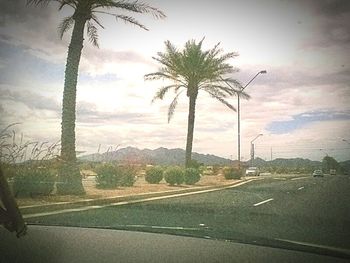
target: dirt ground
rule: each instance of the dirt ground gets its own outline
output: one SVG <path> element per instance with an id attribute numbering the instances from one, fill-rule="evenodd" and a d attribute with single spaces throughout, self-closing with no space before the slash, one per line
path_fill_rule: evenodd
<path id="1" fill-rule="evenodd" d="M 70 202 L 75 201 L 90 199 L 104 198 L 121 196 L 134 195 L 138 194 L 155 192 L 176 190 L 196 187 L 200 187 L 220 185 L 225 185 L 234 182 L 234 180 L 226 180 L 223 175 L 219 174 L 220 175 L 202 176 L 200 181 L 194 185 L 190 186 L 191 185 L 170 186 L 163 180 L 158 184 L 150 184 L 146 182 L 143 176 L 138 177 L 135 183 L 132 187 L 120 187 L 116 189 L 97 189 L 94 175 L 83 179 L 83 185 L 87 194 L 83 196 L 72 196 L 68 195 L 64 196 L 60 196 L 53 194 L 49 196 L 39 196 L 32 198 L 18 198 L 17 201 L 19 207 L 52 203 Z"/>

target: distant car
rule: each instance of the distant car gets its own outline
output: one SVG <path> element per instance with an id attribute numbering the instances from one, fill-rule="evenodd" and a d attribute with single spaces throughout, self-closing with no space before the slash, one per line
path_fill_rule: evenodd
<path id="1" fill-rule="evenodd" d="M 245 171 L 246 176 L 259 176 L 260 174 L 260 172 L 258 168 L 256 167 L 249 167 L 246 171 L 246 173 Z"/>
<path id="2" fill-rule="evenodd" d="M 313 177 L 323 177 L 323 173 L 322 170 L 314 170 L 313 175 L 312 173 Z"/>
<path id="3" fill-rule="evenodd" d="M 336 169 L 330 169 L 330 175 L 336 175 Z"/>

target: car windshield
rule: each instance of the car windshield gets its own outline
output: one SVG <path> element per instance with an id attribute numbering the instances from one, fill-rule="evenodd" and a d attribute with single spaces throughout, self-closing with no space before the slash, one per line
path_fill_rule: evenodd
<path id="1" fill-rule="evenodd" d="M 350 6 L 348 1 L 309 0 L 305 1 L 256 0 L 240 1 L 162 1 L 156 0 L 134 1 L 73 1 L 18 0 L 0 2 L 0 164 L 6 180 L 27 224 L 71 226 L 131 230 L 264 244 L 283 241 L 286 247 L 296 245 L 350 251 L 350 179 L 350 95 L 349 32 Z M 0 203 L 3 212 L 6 205 Z"/>

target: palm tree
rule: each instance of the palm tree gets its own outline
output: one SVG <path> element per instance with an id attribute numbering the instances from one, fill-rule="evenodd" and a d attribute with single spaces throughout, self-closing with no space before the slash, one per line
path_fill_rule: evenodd
<path id="1" fill-rule="evenodd" d="M 232 87 L 241 87 L 240 83 L 236 80 L 229 77 L 224 78 L 224 75 L 239 71 L 226 62 L 229 59 L 239 55 L 233 52 L 232 53 L 222 54 L 222 50 L 219 47 L 219 43 L 209 50 L 203 52 L 202 47 L 203 38 L 198 44 L 193 40 L 186 42 L 185 47 L 182 51 L 177 50 L 175 46 L 168 41 L 165 42 L 166 50 L 164 53 L 159 52 L 157 57 L 152 58 L 161 64 L 158 72 L 152 73 L 145 75 L 146 80 L 166 79 L 172 81 L 170 84 L 159 89 L 153 100 L 159 99 L 163 99 L 165 94 L 173 88 L 175 92 L 175 96 L 168 109 L 168 122 L 170 121 L 174 113 L 180 93 L 181 94 L 184 90 L 189 100 L 188 128 L 187 135 L 185 164 L 188 168 L 191 164 L 191 159 L 194 127 L 196 102 L 199 90 L 202 90 L 206 92 L 212 97 L 216 99 L 235 112 L 235 108 L 226 99 L 235 95 L 241 90 Z M 245 98 L 250 98 L 246 93 L 240 94 Z M 229 86 L 225 85 L 229 82 Z"/>
<path id="2" fill-rule="evenodd" d="M 79 64 L 84 40 L 84 30 L 85 28 L 90 41 L 94 46 L 98 47 L 98 41 L 97 26 L 104 28 L 97 16 L 100 15 L 110 15 L 119 20 L 135 25 L 143 29 L 148 30 L 147 28 L 132 17 L 117 13 L 124 10 L 135 13 L 144 13 L 153 15 L 156 18 L 165 18 L 164 13 L 156 8 L 150 6 L 144 3 L 136 1 L 130 2 L 123 0 L 119 1 L 113 0 L 27 0 L 27 4 L 40 5 L 44 6 L 52 2 L 58 2 L 60 11 L 65 6 L 71 7 L 74 11 L 72 15 L 65 18 L 59 26 L 59 32 L 61 38 L 69 29 L 73 27 L 70 44 L 69 45 L 65 71 L 61 131 L 61 155 L 62 165 L 59 173 L 60 183 L 57 187 L 58 193 L 63 194 L 80 194 L 84 193 L 80 173 L 76 161 L 75 138 L 76 102 L 76 90 Z"/>

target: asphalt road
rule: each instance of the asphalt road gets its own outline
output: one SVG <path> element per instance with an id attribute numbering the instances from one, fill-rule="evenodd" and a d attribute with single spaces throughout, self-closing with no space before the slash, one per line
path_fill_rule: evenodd
<path id="1" fill-rule="evenodd" d="M 188 235 L 243 241 L 249 237 L 250 241 L 259 243 L 259 239 L 287 240 L 289 242 L 294 242 L 312 244 L 316 246 L 350 249 L 350 176 L 327 176 L 320 178 L 314 178 L 310 176 L 280 177 L 268 177 L 233 188 L 219 191 L 174 198 L 88 210 L 79 212 L 59 214 L 28 219 L 29 222 L 44 224 L 58 224 L 80 226 L 92 226 L 112 228 L 171 233 L 177 233 Z"/>

